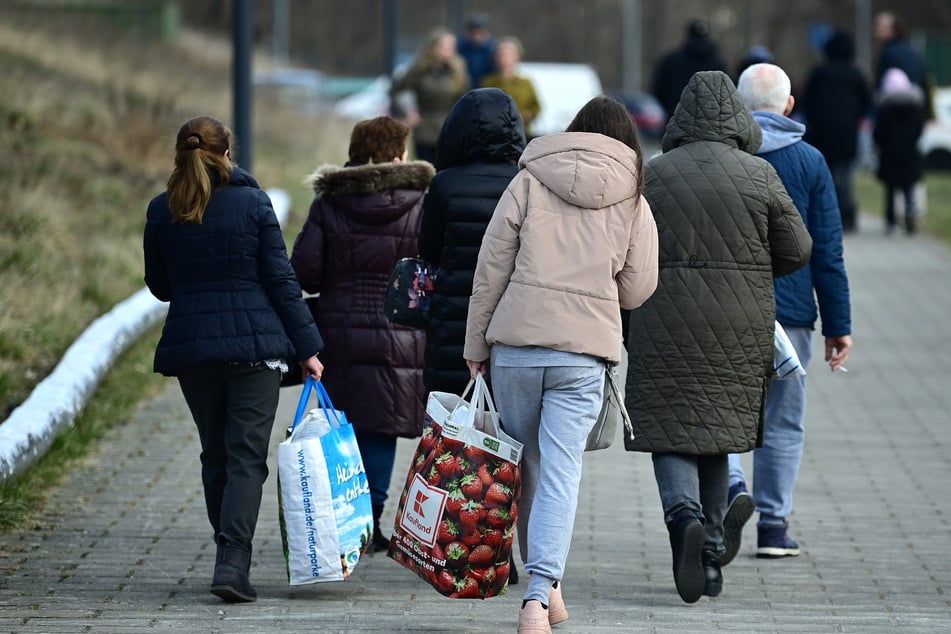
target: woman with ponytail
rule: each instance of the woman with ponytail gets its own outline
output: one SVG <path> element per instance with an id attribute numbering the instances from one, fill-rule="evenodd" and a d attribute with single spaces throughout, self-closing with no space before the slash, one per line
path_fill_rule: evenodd
<path id="1" fill-rule="evenodd" d="M 156 297 L 170 305 L 155 357 L 154 371 L 177 378 L 197 428 L 201 446 L 202 478 L 206 507 L 218 549 L 211 592 L 229 603 L 254 601 L 258 597 L 248 578 L 254 532 L 268 470 L 266 462 L 282 373 L 299 363 L 301 373 L 320 379 L 323 367 L 316 355 L 324 346 L 289 262 L 283 236 L 269 199 L 251 175 L 231 162 L 232 132 L 219 121 L 207 115 L 188 120 L 177 133 L 174 167 L 165 191 L 149 203 L 144 238 L 145 282 Z"/>

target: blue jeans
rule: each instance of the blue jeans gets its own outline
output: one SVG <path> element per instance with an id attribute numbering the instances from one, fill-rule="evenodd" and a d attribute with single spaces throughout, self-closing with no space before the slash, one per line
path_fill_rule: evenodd
<path id="1" fill-rule="evenodd" d="M 686 511 L 704 523 L 705 535 L 704 548 L 720 554 L 723 550 L 723 518 L 725 513 L 728 488 L 728 461 L 726 455 L 690 455 L 675 453 L 653 453 L 652 458 L 655 476 L 665 516 L 665 523 L 669 524 L 675 516 Z"/>
<path id="2" fill-rule="evenodd" d="M 372 506 L 382 507 L 386 500 L 395 460 L 397 441 L 396 437 L 373 432 L 355 430 L 355 434 L 365 468 Z"/>
<path id="3" fill-rule="evenodd" d="M 753 451 L 753 494 L 760 517 L 759 524 L 766 526 L 782 526 L 792 511 L 793 501 L 793 491 L 798 475 L 804 447 L 804 428 L 806 405 L 806 376 L 796 375 L 782 380 L 773 381 L 770 385 L 765 407 L 764 446 Z M 783 327 L 798 355 L 803 368 L 807 368 L 812 355 L 812 330 L 807 328 Z M 730 481 L 732 485 L 745 479 L 738 455 L 730 455 Z"/>
<path id="4" fill-rule="evenodd" d="M 548 603 L 552 583 L 562 579 L 570 545 L 582 472 L 582 458 L 587 438 L 602 407 L 605 367 L 601 360 L 585 355 L 557 352 L 543 348 L 526 348 L 515 362 L 520 366 L 498 364 L 497 346 L 493 346 L 490 370 L 494 398 L 506 433 L 524 444 L 521 468 L 521 492 L 517 522 L 519 547 L 526 571 L 532 575 L 523 599 Z M 534 359 L 553 364 L 545 366 L 531 366 Z"/>

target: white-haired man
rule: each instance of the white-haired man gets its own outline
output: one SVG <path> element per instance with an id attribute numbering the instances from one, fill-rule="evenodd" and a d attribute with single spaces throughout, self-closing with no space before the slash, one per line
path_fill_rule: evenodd
<path id="1" fill-rule="evenodd" d="M 782 69 L 772 64 L 755 64 L 744 71 L 738 80 L 738 92 L 762 130 L 763 142 L 756 154 L 773 165 L 800 213 L 814 243 L 810 264 L 794 273 L 775 280 L 777 318 L 792 341 L 804 368 L 810 360 L 812 332 L 820 315 L 825 343 L 825 359 L 833 371 L 843 367 L 852 346 L 849 289 L 843 256 L 842 225 L 831 173 L 821 153 L 802 139 L 806 127 L 786 116 L 793 110 L 790 80 Z M 772 382 L 766 399 L 764 445 L 753 452 L 753 497 L 749 495 L 739 457 L 731 454 L 729 505 L 724 521 L 724 548 L 721 565 L 729 563 L 739 550 L 742 527 L 755 510 L 759 510 L 757 557 L 776 558 L 799 555 L 799 545 L 787 535 L 788 517 L 792 510 L 792 495 L 803 453 L 805 410 L 805 377 L 799 375 Z"/>

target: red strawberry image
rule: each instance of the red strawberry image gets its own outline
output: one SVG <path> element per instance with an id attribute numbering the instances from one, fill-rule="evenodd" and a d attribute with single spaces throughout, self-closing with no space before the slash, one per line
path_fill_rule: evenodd
<path id="1" fill-rule="evenodd" d="M 456 454 L 464 451 L 465 444 L 462 441 L 447 437 L 443 437 L 441 442 L 442 444 L 442 451 L 444 451 Z"/>
<path id="2" fill-rule="evenodd" d="M 483 537 L 481 532 L 478 529 L 466 531 L 461 537 L 461 541 L 471 548 L 473 548 L 483 543 Z"/>
<path id="3" fill-rule="evenodd" d="M 425 478 L 428 484 L 432 486 L 438 486 L 442 481 L 442 476 L 441 474 L 435 465 L 433 465 L 426 474 Z"/>
<path id="4" fill-rule="evenodd" d="M 495 567 L 495 578 L 491 588 L 486 596 L 489 596 L 489 592 L 492 592 L 492 596 L 505 593 L 508 582 L 510 567 L 509 561 L 497 564 Z"/>
<path id="5" fill-rule="evenodd" d="M 496 577 L 496 571 L 494 565 L 482 568 L 472 568 L 469 572 L 470 575 L 477 579 L 481 588 L 486 589 L 492 585 Z"/>
<path id="6" fill-rule="evenodd" d="M 449 593 L 453 593 L 456 589 L 457 580 L 453 574 L 448 570 L 444 569 L 436 575 L 434 586 L 443 594 Z"/>
<path id="7" fill-rule="evenodd" d="M 517 476 L 517 471 L 515 466 L 508 462 L 501 462 L 494 472 L 494 476 L 498 481 L 510 486 L 515 483 Z"/>
<path id="8" fill-rule="evenodd" d="M 427 425 L 424 426 L 417 450 L 420 454 L 425 455 L 436 444 L 437 440 L 432 425 Z"/>
<path id="9" fill-rule="evenodd" d="M 452 516 L 458 516 L 459 513 L 463 505 L 468 499 L 455 481 L 450 485 L 446 503 L 446 509 Z"/>
<path id="10" fill-rule="evenodd" d="M 445 561 L 445 555 L 444 551 L 441 546 L 437 543 L 429 549 L 430 558 L 434 563 L 437 562 L 441 563 Z"/>
<path id="11" fill-rule="evenodd" d="M 482 543 L 492 548 L 497 548 L 502 544 L 503 538 L 503 533 L 500 529 L 490 528 L 484 531 L 482 535 Z"/>
<path id="12" fill-rule="evenodd" d="M 466 445 L 464 452 L 467 459 L 476 464 L 483 463 L 490 459 L 492 455 L 480 448 L 473 445 Z"/>
<path id="13" fill-rule="evenodd" d="M 482 501 L 483 483 L 476 475 L 470 473 L 463 476 L 460 480 L 460 488 L 463 494 L 469 498 L 478 501 Z"/>
<path id="14" fill-rule="evenodd" d="M 512 500 L 513 494 L 512 489 L 506 485 L 500 482 L 496 482 L 491 485 L 485 493 L 484 504 L 488 507 L 508 506 Z"/>
<path id="15" fill-rule="evenodd" d="M 488 486 L 495 482 L 495 479 L 490 470 L 489 463 L 482 463 L 479 467 L 477 473 L 479 478 L 485 486 Z"/>
<path id="16" fill-rule="evenodd" d="M 457 569 L 462 568 L 466 562 L 469 554 L 469 547 L 457 540 L 446 545 L 445 551 L 446 559 L 446 566 Z"/>
<path id="17" fill-rule="evenodd" d="M 468 563 L 474 567 L 483 567 L 493 564 L 496 557 L 495 550 L 484 544 L 480 544 L 471 550 L 468 557 Z"/>
<path id="18" fill-rule="evenodd" d="M 436 458 L 435 467 L 443 478 L 451 478 L 456 474 L 458 466 L 457 460 L 453 454 L 447 451 L 441 454 Z"/>
<path id="19" fill-rule="evenodd" d="M 456 591 L 450 595 L 450 598 L 481 598 L 481 593 L 477 579 L 468 574 L 456 583 Z"/>
<path id="20" fill-rule="evenodd" d="M 464 532 L 467 530 L 474 530 L 485 516 L 486 511 L 481 503 L 471 500 L 464 504 L 459 514 L 459 520 Z"/>
<path id="21" fill-rule="evenodd" d="M 447 519 L 443 519 L 439 524 L 437 530 L 437 540 L 439 543 L 446 544 L 453 542 L 459 537 L 459 530 L 457 524 Z"/>
<path id="22" fill-rule="evenodd" d="M 509 512 L 506 508 L 500 508 L 493 508 L 487 513 L 486 521 L 489 526 L 495 528 L 504 528 L 508 526 L 511 521 L 511 516 Z"/>

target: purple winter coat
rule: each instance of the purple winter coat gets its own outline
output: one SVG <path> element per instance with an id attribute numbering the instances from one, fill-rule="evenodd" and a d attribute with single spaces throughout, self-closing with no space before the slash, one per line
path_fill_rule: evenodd
<path id="1" fill-rule="evenodd" d="M 382 308 L 387 282 L 397 259 L 416 256 L 423 197 L 435 170 L 428 162 L 417 161 L 402 163 L 383 163 L 348 167 L 324 166 L 311 177 L 316 197 L 311 206 L 309 216 L 295 242 L 291 262 L 304 291 L 321 294 L 319 298 L 308 302 L 326 344 L 319 358 L 326 367 L 322 379 L 337 408 L 344 411 L 356 430 L 405 437 L 419 436 L 425 409 L 425 390 L 421 374 L 424 363 L 425 331 L 390 324 Z"/>

